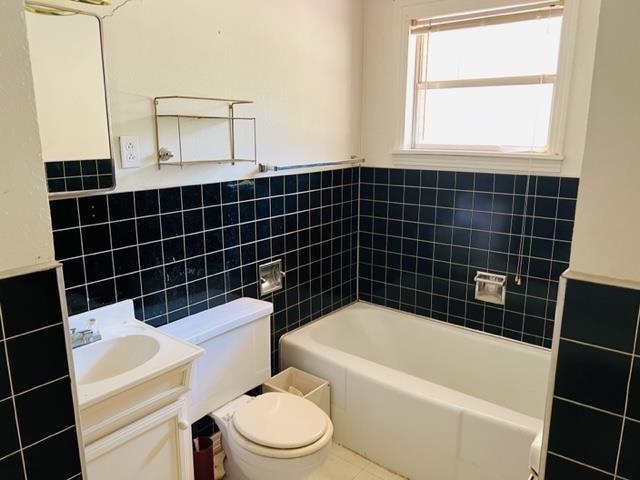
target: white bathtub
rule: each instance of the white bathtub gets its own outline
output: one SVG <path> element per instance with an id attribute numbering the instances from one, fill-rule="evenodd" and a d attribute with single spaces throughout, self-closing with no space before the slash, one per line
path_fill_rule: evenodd
<path id="1" fill-rule="evenodd" d="M 294 366 L 329 380 L 331 384 L 331 415 L 335 428 L 335 441 L 403 475 L 416 480 L 526 480 L 528 476 L 528 456 L 531 443 L 542 426 L 550 357 L 546 350 L 380 307 L 360 302 L 340 310 L 283 337 L 280 342 L 280 367 Z"/>

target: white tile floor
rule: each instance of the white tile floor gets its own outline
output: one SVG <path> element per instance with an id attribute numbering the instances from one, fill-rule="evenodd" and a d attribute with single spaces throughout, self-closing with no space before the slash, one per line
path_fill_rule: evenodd
<path id="1" fill-rule="evenodd" d="M 331 452 L 327 460 L 321 469 L 311 476 L 309 480 L 403 480 L 404 478 L 389 471 L 380 466 L 337 444 L 333 444 Z"/>

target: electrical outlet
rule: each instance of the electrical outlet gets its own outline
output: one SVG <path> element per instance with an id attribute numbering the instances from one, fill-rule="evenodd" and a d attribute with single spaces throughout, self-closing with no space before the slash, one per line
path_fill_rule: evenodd
<path id="1" fill-rule="evenodd" d="M 123 169 L 130 168 L 136 168 L 140 166 L 139 140 L 137 136 L 120 136 L 121 165 Z"/>

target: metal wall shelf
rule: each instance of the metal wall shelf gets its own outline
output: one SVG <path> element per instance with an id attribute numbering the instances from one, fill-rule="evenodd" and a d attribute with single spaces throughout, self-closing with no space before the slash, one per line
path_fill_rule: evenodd
<path id="1" fill-rule="evenodd" d="M 154 119 L 156 135 L 157 163 L 159 170 L 163 166 L 180 166 L 199 164 L 234 164 L 238 162 L 257 164 L 256 117 L 235 116 L 235 106 L 252 104 L 254 101 L 210 97 L 182 96 L 174 96 L 162 96 L 154 98 Z M 228 158 L 185 159 L 184 154 L 183 124 L 185 120 L 221 121 L 228 123 Z M 236 122 L 250 122 L 252 135 L 253 158 L 242 158 L 237 156 L 236 133 L 237 127 Z M 176 160 L 172 160 L 176 156 L 162 141 L 166 142 L 166 133 L 161 132 L 160 119 L 176 119 L 176 137 L 171 142 L 177 142 L 178 156 Z M 227 115 L 207 113 L 213 110 L 219 110 L 225 108 Z"/>

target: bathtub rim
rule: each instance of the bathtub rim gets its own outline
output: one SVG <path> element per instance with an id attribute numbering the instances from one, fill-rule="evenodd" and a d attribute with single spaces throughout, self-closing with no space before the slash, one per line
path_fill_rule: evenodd
<path id="1" fill-rule="evenodd" d="M 473 333 L 482 335 L 501 342 L 507 342 L 521 347 L 534 349 L 552 355 L 554 342 L 551 349 L 543 346 L 537 345 L 491 333 L 455 324 L 429 317 L 370 302 L 363 300 L 355 300 L 349 304 L 342 306 L 303 325 L 285 333 L 279 338 L 278 345 L 279 350 L 282 340 L 290 335 L 301 331 L 309 327 L 330 316 L 359 304 L 389 311 L 397 315 L 401 315 L 411 317 L 421 321 L 425 321 L 430 323 L 437 327 L 441 327 L 445 329 L 454 329 L 467 334 Z"/>

